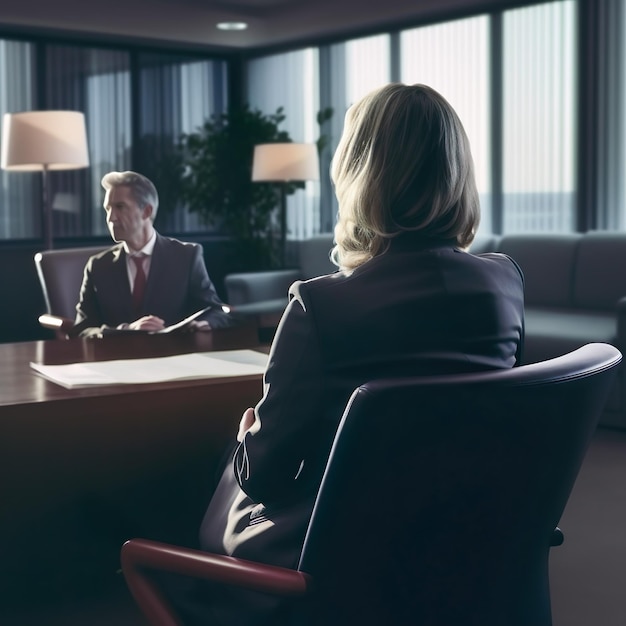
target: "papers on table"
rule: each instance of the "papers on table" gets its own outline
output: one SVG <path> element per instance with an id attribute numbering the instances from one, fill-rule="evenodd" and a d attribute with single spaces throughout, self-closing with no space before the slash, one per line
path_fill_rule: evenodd
<path id="1" fill-rule="evenodd" d="M 64 365 L 46 365 L 30 362 L 31 368 L 46 378 L 66 388 L 105 385 L 153 383 L 187 379 L 240 376 L 261 374 L 265 371 L 268 355 L 251 350 L 231 350 L 202 353 L 195 353 L 155 358 L 76 363 Z"/>
<path id="2" fill-rule="evenodd" d="M 179 329 L 187 326 L 193 321 L 206 312 L 213 308 L 212 306 L 207 306 L 184 319 L 175 324 L 166 327 L 161 330 L 155 332 L 152 334 L 164 334 L 173 332 Z"/>
<path id="3" fill-rule="evenodd" d="M 105 332 L 107 336 L 111 335 L 136 334 L 168 334 L 187 327 L 196 319 L 214 307 L 210 305 L 198 311 L 174 324 L 157 331 L 136 330 L 132 330 L 128 328 L 107 328 Z M 222 304 L 221 308 L 225 314 L 230 313 L 230 307 Z"/>

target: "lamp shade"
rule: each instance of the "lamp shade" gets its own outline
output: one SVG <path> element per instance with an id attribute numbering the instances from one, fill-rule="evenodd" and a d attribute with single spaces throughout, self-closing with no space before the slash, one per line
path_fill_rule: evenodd
<path id="1" fill-rule="evenodd" d="M 317 147 L 314 143 L 272 143 L 255 145 L 253 163 L 252 180 L 257 182 L 266 181 L 294 181 L 319 180 L 319 161 Z"/>
<path id="2" fill-rule="evenodd" d="M 76 111 L 33 111 L 18 113 L 5 113 L 3 118 L 2 147 L 0 165 L 2 169 L 16 171 L 55 170 L 67 170 L 83 168 L 89 166 L 89 161 L 84 114 Z"/>

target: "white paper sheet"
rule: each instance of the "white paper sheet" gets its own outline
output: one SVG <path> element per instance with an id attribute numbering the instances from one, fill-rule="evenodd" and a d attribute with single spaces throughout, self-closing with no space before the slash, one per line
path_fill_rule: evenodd
<path id="1" fill-rule="evenodd" d="M 156 358 L 74 363 L 63 365 L 46 365 L 30 362 L 32 369 L 49 380 L 67 388 L 104 385 L 152 383 L 186 379 L 239 376 L 262 374 L 265 370 L 269 355 L 251 350 L 232 350 L 201 353 L 195 353 Z"/>

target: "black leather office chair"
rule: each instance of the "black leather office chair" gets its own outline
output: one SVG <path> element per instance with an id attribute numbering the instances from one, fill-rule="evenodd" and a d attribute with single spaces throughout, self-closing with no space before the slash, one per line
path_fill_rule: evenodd
<path id="1" fill-rule="evenodd" d="M 377 381 L 363 385 L 354 392 L 339 427 L 309 527 L 297 572 L 142 540 L 131 540 L 122 547 L 122 568 L 137 603 L 154 626 L 180 624 L 148 573 L 157 568 L 300 599 L 293 602 L 293 624 L 315 625 L 522 626 L 548 626 L 551 622 L 548 570 L 549 548 L 555 543 L 555 529 L 562 514 L 621 358 L 620 352 L 609 344 L 589 344 L 567 355 L 540 363 L 493 372 Z"/>
<path id="2" fill-rule="evenodd" d="M 71 335 L 74 322 L 85 265 L 89 257 L 106 249 L 104 246 L 67 249 L 49 250 L 37 253 L 34 258 L 37 271 L 45 301 L 47 312 L 39 317 L 39 321 L 42 326 L 54 330 L 57 338 L 66 338 Z"/>

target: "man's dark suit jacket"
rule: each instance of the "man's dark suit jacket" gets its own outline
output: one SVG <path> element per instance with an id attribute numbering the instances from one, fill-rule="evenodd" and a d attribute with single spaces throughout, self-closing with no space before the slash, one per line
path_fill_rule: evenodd
<path id="1" fill-rule="evenodd" d="M 200 319 L 206 319 L 214 329 L 230 325 L 230 319 L 221 309 L 222 304 L 208 275 L 203 258 L 202 247 L 197 244 L 183 242 L 157 234 L 156 240 L 152 255 L 143 304 L 139 315 L 133 313 L 130 284 L 128 278 L 125 249 L 121 243 L 90 258 L 86 265 L 75 322 L 77 332 L 82 336 L 95 335 L 124 323 L 129 323 L 144 315 L 154 315 L 163 319 L 167 327 L 208 306 L 214 307 Z"/>
<path id="2" fill-rule="evenodd" d="M 472 255 L 458 249 L 449 241 L 424 241 L 420 235 L 406 233 L 392 240 L 390 249 L 348 274 L 342 272 L 294 284 L 290 290 L 291 300 L 275 335 L 264 382 L 264 396 L 256 408 L 260 431 L 247 434 L 234 453 L 234 465 L 227 467 L 207 510 L 200 533 L 201 548 L 288 567 L 296 566 L 313 503 L 343 409 L 355 387 L 370 380 L 386 377 L 513 367 L 519 362 L 524 330 L 523 278 L 519 266 L 503 254 Z M 255 616 L 252 623 L 260 624 L 266 607 L 259 599 L 220 597 L 212 610 L 227 623 L 246 623 L 245 611 Z"/>

